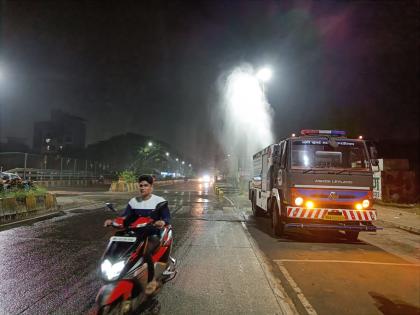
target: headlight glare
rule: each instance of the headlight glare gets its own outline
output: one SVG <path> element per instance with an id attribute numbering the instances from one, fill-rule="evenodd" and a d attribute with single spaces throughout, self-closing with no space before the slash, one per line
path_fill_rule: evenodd
<path id="1" fill-rule="evenodd" d="M 363 208 L 362 204 L 358 203 L 359 204 L 355 204 L 357 205 L 355 206 L 357 210 L 362 210 Z"/>
<path id="2" fill-rule="evenodd" d="M 297 206 L 301 206 L 303 203 L 303 199 L 302 197 L 299 197 L 295 198 L 295 205 Z"/>
<path id="3" fill-rule="evenodd" d="M 306 203 L 306 207 L 310 209 L 314 208 L 314 203 L 311 201 L 307 201 Z"/>
<path id="4" fill-rule="evenodd" d="M 101 270 L 108 280 L 112 280 L 120 275 L 121 271 L 124 269 L 125 263 L 124 261 L 119 261 L 114 264 L 112 264 L 107 258 L 101 265 Z"/>

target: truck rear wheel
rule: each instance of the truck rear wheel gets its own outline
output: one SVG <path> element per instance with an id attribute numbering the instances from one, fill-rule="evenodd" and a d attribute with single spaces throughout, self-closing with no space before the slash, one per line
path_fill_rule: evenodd
<path id="1" fill-rule="evenodd" d="M 272 208 L 273 209 L 271 219 L 272 217 L 272 232 L 274 236 L 282 236 L 284 235 L 285 225 L 283 221 L 282 223 L 281 216 L 279 209 L 277 205 L 277 203 L 276 201 Z"/>
<path id="2" fill-rule="evenodd" d="M 348 241 L 353 241 L 351 242 L 357 241 L 359 233 L 359 231 L 345 231 L 345 236 Z"/>
<path id="3" fill-rule="evenodd" d="M 263 211 L 260 207 L 256 205 L 256 201 L 255 194 L 252 199 L 252 212 L 255 217 L 260 217 L 264 215 Z"/>

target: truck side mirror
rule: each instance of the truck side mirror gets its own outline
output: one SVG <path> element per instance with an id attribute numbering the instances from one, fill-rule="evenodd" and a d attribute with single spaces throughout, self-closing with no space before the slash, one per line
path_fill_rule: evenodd
<path id="1" fill-rule="evenodd" d="M 370 152 L 370 156 L 371 160 L 377 160 L 378 157 L 378 153 L 376 147 L 372 146 L 369 147 Z M 377 165 L 379 165 L 378 163 Z"/>
<path id="2" fill-rule="evenodd" d="M 380 170 L 379 164 L 379 160 L 377 159 L 371 159 L 370 161 L 371 163 L 373 173 L 374 172 L 379 172 Z"/>

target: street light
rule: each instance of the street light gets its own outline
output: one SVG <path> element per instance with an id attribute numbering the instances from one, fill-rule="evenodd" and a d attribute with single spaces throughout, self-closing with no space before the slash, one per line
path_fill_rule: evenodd
<path id="1" fill-rule="evenodd" d="M 166 152 L 166 156 L 169 157 L 170 155 L 170 153 L 168 152 Z"/>
<path id="2" fill-rule="evenodd" d="M 269 67 L 265 67 L 263 68 L 262 68 L 257 72 L 256 77 L 260 82 L 262 91 L 265 96 L 265 83 L 269 81 L 272 77 L 272 71 Z"/>
<path id="3" fill-rule="evenodd" d="M 152 142 L 148 142 L 148 146 L 151 147 L 153 146 L 153 143 Z"/>
<path id="4" fill-rule="evenodd" d="M 178 163 L 179 159 L 178 158 L 175 159 Z"/>
<path id="5" fill-rule="evenodd" d="M 182 165 L 186 164 L 185 163 L 185 161 L 182 161 Z"/>
<path id="6" fill-rule="evenodd" d="M 269 82 L 272 76 L 272 70 L 268 67 L 263 67 L 265 68 L 261 68 L 257 73 L 256 76 L 259 80 L 263 82 Z"/>

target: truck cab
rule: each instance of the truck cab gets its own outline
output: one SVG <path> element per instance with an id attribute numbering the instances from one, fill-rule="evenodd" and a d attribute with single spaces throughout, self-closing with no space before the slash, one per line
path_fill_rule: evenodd
<path id="1" fill-rule="evenodd" d="M 249 197 L 255 215 L 269 214 L 272 219 L 273 234 L 282 235 L 286 229 L 296 229 L 343 230 L 348 240 L 356 240 L 360 231 L 373 231 L 377 229 L 373 224 L 377 217 L 376 212 L 373 208 L 373 167 L 377 163 L 372 157 L 364 140 L 347 138 L 344 131 L 332 130 L 302 130 L 300 136 L 293 136 L 271 145 L 253 156 L 253 177 L 250 183 Z"/>

